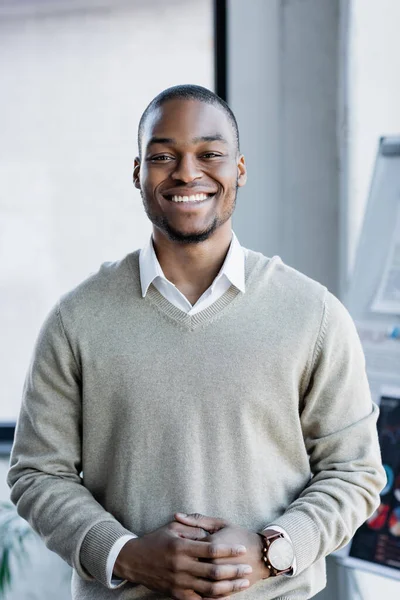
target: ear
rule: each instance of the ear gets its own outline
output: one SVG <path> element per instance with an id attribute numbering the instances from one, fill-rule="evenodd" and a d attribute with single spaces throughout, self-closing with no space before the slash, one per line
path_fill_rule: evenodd
<path id="1" fill-rule="evenodd" d="M 245 185 L 247 180 L 247 169 L 244 156 L 240 154 L 237 165 L 238 171 L 238 176 L 237 183 L 238 187 L 241 187 Z"/>
<path id="2" fill-rule="evenodd" d="M 137 189 L 141 189 L 140 180 L 140 167 L 141 165 L 139 157 L 136 157 L 134 161 L 133 180 L 134 185 Z"/>

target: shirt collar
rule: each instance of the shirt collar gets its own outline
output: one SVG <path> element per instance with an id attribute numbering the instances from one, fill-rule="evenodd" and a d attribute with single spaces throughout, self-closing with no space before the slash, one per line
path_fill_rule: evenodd
<path id="1" fill-rule="evenodd" d="M 229 280 L 232 285 L 233 285 L 243 293 L 245 292 L 245 266 L 244 251 L 233 231 L 232 233 L 232 240 L 227 255 L 219 273 L 212 285 L 215 283 L 220 276 L 225 275 Z"/>
<path id="2" fill-rule="evenodd" d="M 149 287 L 156 277 L 160 277 L 166 279 L 155 253 L 151 236 L 146 245 L 141 249 L 139 257 L 139 265 L 142 297 L 146 296 Z"/>
<path id="3" fill-rule="evenodd" d="M 245 268 L 244 251 L 233 231 L 232 240 L 226 257 L 220 271 L 214 281 L 211 287 L 223 276 L 227 277 L 231 284 L 244 293 L 245 291 Z M 153 245 L 151 236 L 148 242 L 141 250 L 139 257 L 139 266 L 142 296 L 145 297 L 149 287 L 158 276 L 167 281 L 157 258 Z"/>

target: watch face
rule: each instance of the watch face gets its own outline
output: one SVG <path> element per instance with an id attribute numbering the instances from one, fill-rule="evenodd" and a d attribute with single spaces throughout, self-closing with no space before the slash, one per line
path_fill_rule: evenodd
<path id="1" fill-rule="evenodd" d="M 273 568 L 277 569 L 279 571 L 285 570 L 291 567 L 293 563 L 294 557 L 294 551 L 292 546 L 289 541 L 283 538 L 280 538 L 273 541 L 270 546 L 268 553 L 268 558 Z"/>

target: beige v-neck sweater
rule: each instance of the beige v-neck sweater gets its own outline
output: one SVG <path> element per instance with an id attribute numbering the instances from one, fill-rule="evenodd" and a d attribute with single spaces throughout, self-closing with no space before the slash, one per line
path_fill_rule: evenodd
<path id="1" fill-rule="evenodd" d="M 150 599 L 163 598 L 141 585 L 126 584 L 115 591 L 106 588 L 106 559 L 115 540 L 132 530 L 140 536 L 172 521 L 175 510 L 223 517 L 258 532 L 271 522 L 284 527 L 293 541 L 297 562 L 297 576 L 266 579 L 239 594 L 243 600 L 303 600 L 316 594 L 325 584 L 324 556 L 348 542 L 354 531 L 376 509 L 385 478 L 381 464 L 376 432 L 377 409 L 371 401 L 360 344 L 352 321 L 343 306 L 322 286 L 283 264 L 279 258 L 270 259 L 246 250 L 246 294 L 231 287 L 215 304 L 191 317 L 167 302 L 152 285 L 145 299 L 141 297 L 137 251 L 117 263 L 109 263 L 60 300 L 41 329 L 27 378 L 8 479 L 12 498 L 19 510 L 50 547 L 73 566 L 73 600 Z"/>

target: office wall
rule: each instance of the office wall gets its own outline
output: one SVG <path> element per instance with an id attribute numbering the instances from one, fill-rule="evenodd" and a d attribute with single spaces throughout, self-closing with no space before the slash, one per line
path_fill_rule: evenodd
<path id="1" fill-rule="evenodd" d="M 238 118 L 242 139 L 242 148 L 249 164 L 249 182 L 240 193 L 234 228 L 244 244 L 270 255 L 279 254 L 286 262 L 327 285 L 333 292 L 338 293 L 339 283 L 339 149 L 337 137 L 339 60 L 339 0 L 304 0 L 300 2 L 293 0 L 254 0 L 248 3 L 229 0 L 229 21 L 228 88 L 229 100 Z"/>

